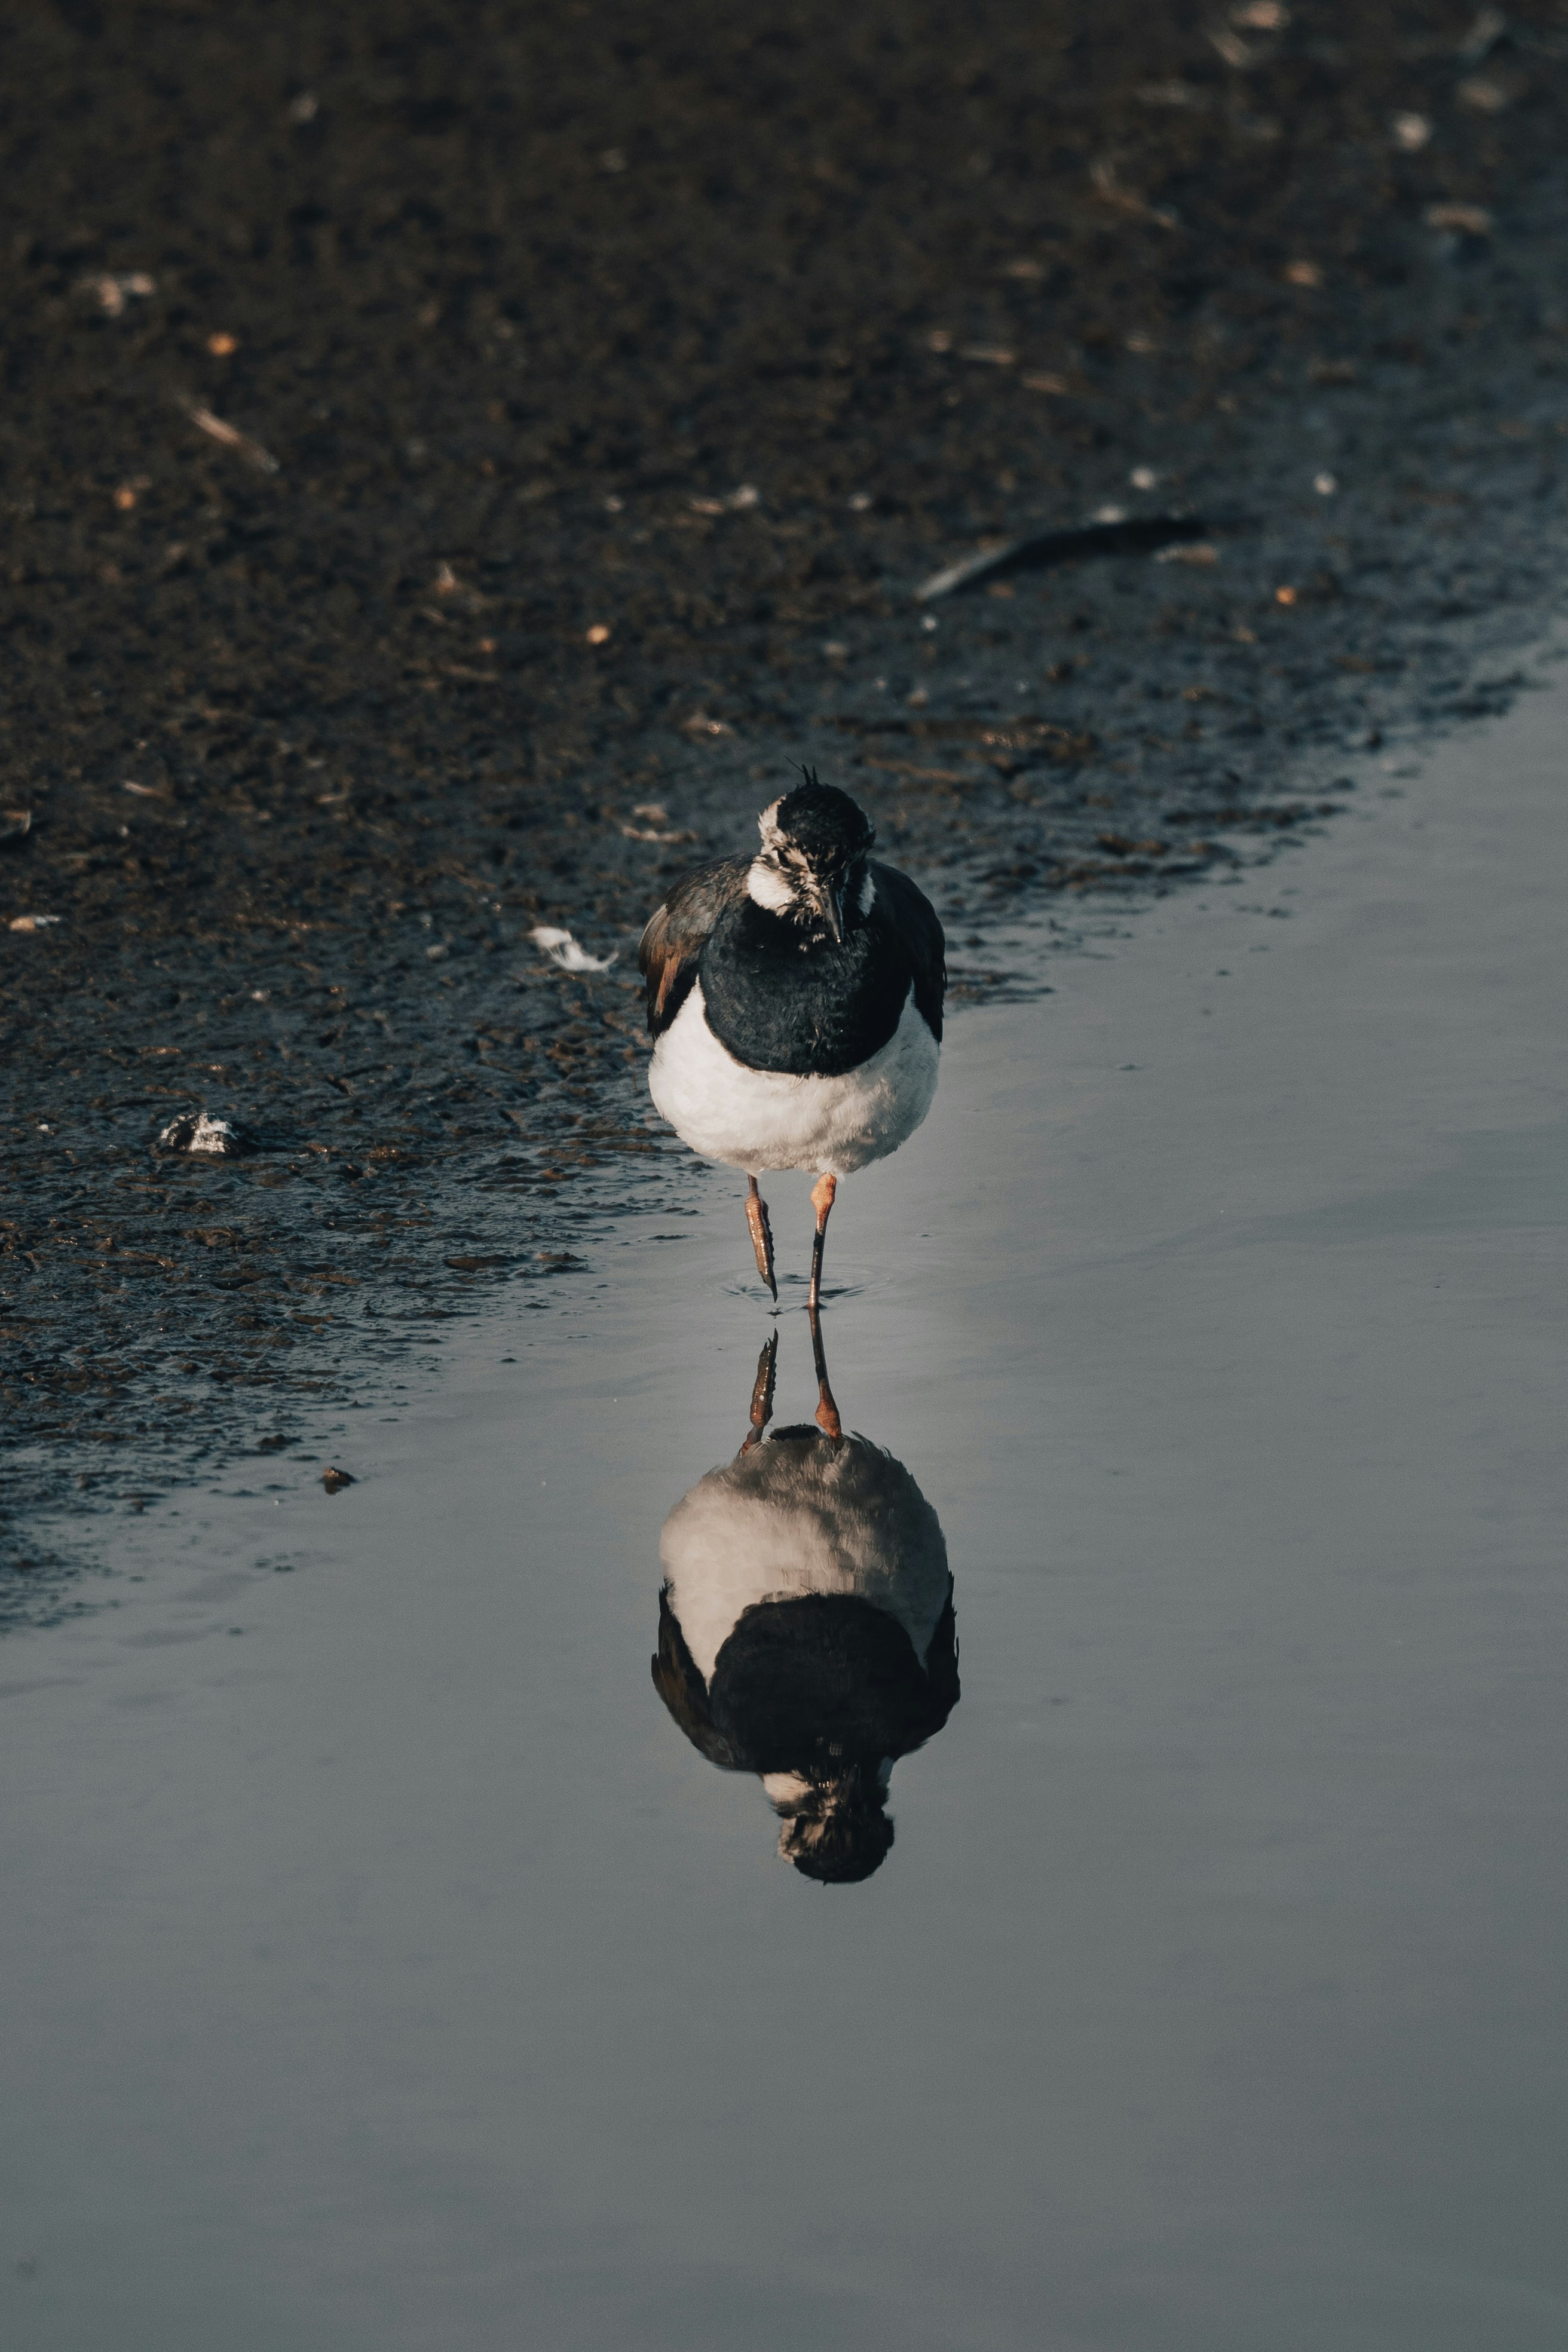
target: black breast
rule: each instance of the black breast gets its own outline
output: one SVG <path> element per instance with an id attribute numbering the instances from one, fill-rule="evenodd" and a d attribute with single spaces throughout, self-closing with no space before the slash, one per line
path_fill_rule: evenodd
<path id="1" fill-rule="evenodd" d="M 841 1759 L 898 1757 L 911 1751 L 942 1727 L 957 1696 L 955 1675 L 950 1693 L 922 1671 L 907 1632 L 896 1620 L 858 1596 L 806 1595 L 749 1606 L 719 1651 L 708 1696 L 712 1719 L 738 1762 L 754 1771 L 836 1769 Z"/>
<path id="2" fill-rule="evenodd" d="M 912 968 L 897 938 L 880 927 L 857 925 L 840 945 L 806 936 L 798 926 L 747 899 L 720 919 L 702 950 L 700 975 L 710 1028 L 737 1060 L 752 1068 L 805 1076 L 838 1076 L 858 1067 L 889 1042 L 897 1030 L 911 985 Z"/>

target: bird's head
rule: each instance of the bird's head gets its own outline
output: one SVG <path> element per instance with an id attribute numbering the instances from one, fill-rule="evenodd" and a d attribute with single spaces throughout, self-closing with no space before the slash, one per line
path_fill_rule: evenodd
<path id="1" fill-rule="evenodd" d="M 819 1770 L 764 1774 L 763 1783 L 775 1811 L 784 1817 L 777 1852 L 801 1874 L 826 1884 L 860 1883 L 879 1869 L 894 1842 L 894 1824 L 886 1811 L 891 1764 L 866 1759 L 844 1765 L 830 1774 Z"/>
<path id="2" fill-rule="evenodd" d="M 866 864 L 876 837 L 872 823 L 846 793 L 819 782 L 813 770 L 803 769 L 804 783 L 763 810 L 758 820 L 763 845 L 749 871 L 748 888 L 752 900 L 811 932 L 842 944 L 847 933 L 869 911 L 875 889 Z"/>

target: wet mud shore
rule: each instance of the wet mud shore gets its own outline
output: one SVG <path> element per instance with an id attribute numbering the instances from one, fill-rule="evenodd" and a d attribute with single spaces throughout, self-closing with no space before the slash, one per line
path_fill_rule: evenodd
<path id="1" fill-rule="evenodd" d="M 1557 595 L 1568 426 L 1568 300 L 1561 273 L 1568 18 L 1539 4 L 1493 26 L 1469 11 L 1335 4 L 1278 10 L 991 5 L 965 12 L 588 8 L 41 8 L 6 30 L 6 753 L 0 814 L 5 1486 L 0 1615 L 71 1605 L 26 1528 L 36 1504 L 121 1510 L 213 1455 L 286 1449 L 346 1371 L 393 1380 L 412 1349 L 502 1281 L 538 1286 L 589 1251 L 596 1214 L 679 1186 L 683 1163 L 647 1113 L 634 943 L 647 913 L 688 863 L 739 845 L 798 760 L 853 791 L 944 915 L 963 992 L 997 984 L 996 938 L 1023 911 L 1056 918 L 1275 855 L 1333 819 L 1342 762 L 1503 707 Z M 1108 514 L 1196 517 L 1198 541 L 1015 572 L 925 603 L 919 585 L 994 537 L 1077 527 Z M 206 1164 L 153 1148 L 168 1118 L 205 1106 L 243 1124 L 258 1149 Z M 563 973 L 529 934 L 568 927 L 607 972 Z"/>

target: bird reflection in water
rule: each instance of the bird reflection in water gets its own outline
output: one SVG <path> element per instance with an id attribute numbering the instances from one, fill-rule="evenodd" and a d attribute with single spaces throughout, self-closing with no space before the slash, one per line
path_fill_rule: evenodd
<path id="1" fill-rule="evenodd" d="M 960 1696 L 952 1585 L 941 1524 L 907 1469 L 868 1438 L 844 1432 L 828 1381 L 819 1318 L 810 1318 L 819 1398 L 816 1422 L 766 1432 L 772 1414 L 778 1340 L 775 1332 L 760 1357 L 747 1434 L 734 1460 L 708 1473 L 670 1512 L 661 1536 L 664 1580 L 653 1680 L 668 1709 L 692 1745 L 721 1769 L 756 1773 L 783 1824 L 778 1851 L 799 1873 L 827 1884 L 863 1881 L 882 1864 L 895 1835 L 887 1807 L 892 1765 L 941 1730 Z"/>

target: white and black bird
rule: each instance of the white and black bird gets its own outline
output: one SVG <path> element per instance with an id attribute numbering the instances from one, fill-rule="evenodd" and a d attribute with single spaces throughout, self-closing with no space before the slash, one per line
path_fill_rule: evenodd
<path id="1" fill-rule="evenodd" d="M 722 1770 L 755 1773 L 782 1823 L 778 1852 L 802 1874 L 828 1884 L 862 1881 L 880 1866 L 894 1840 L 887 1804 L 893 1765 L 942 1729 L 960 1696 L 953 1587 L 940 1521 L 906 1467 L 864 1437 L 844 1433 L 827 1381 L 817 1318 L 812 1317 L 820 1396 L 816 1423 L 783 1428 L 762 1443 L 771 1410 L 777 1336 L 762 1350 L 748 1434 L 735 1459 L 706 1475 L 668 1514 L 659 1543 L 664 1571 L 653 1679 L 667 1709 L 690 1743 Z"/>
<path id="2" fill-rule="evenodd" d="M 838 1178 L 895 1151 L 924 1119 L 936 1090 L 945 984 L 944 937 L 934 909 L 908 877 L 872 857 L 874 825 L 850 797 L 804 770 L 805 782 L 761 813 L 759 852 L 704 865 L 681 880 L 647 924 L 638 953 L 654 1047 L 649 1083 L 656 1108 L 700 1155 L 748 1172 L 747 1213 L 759 1270 L 776 1301 L 771 1223 L 756 1181 L 766 1170 L 800 1169 L 816 1173 L 810 1304 L 820 1300 L 824 1238 Z"/>

